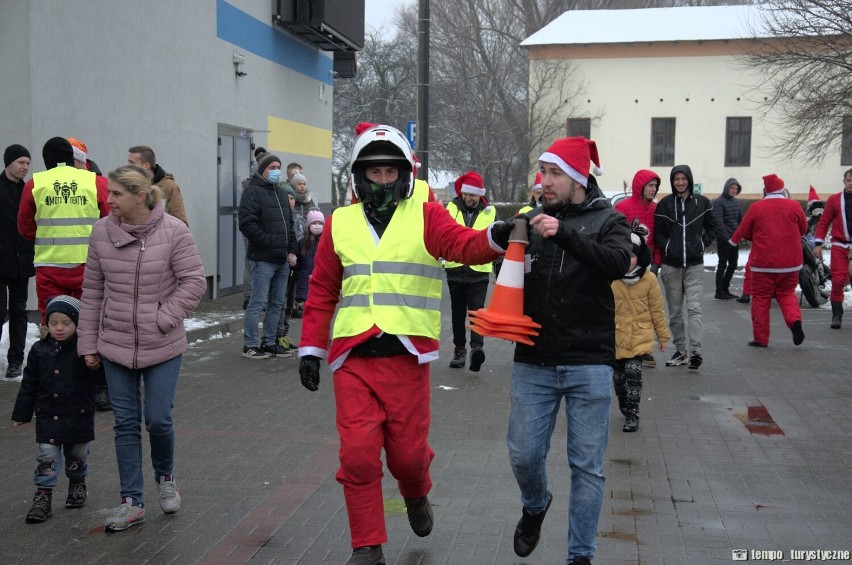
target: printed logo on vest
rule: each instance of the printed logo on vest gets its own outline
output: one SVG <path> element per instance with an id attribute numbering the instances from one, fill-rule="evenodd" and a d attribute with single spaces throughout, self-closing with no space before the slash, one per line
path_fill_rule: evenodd
<path id="1" fill-rule="evenodd" d="M 54 181 L 53 187 L 56 196 L 46 195 L 44 199 L 44 205 L 51 206 L 66 204 L 84 206 L 88 203 L 88 199 L 86 195 L 76 195 L 78 188 L 76 181 L 72 181 L 70 184 Z"/>

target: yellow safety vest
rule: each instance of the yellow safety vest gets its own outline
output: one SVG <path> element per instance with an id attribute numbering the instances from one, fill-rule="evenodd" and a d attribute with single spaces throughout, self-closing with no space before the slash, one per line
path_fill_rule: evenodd
<path id="1" fill-rule="evenodd" d="M 415 179 L 413 192 L 411 198 L 424 202 L 429 201 L 429 195 L 430 189 L 428 184 L 426 181 L 419 179 Z"/>
<path id="2" fill-rule="evenodd" d="M 495 211 L 494 207 L 490 207 L 480 211 L 477 216 L 472 227 L 473 229 L 480 230 L 485 229 L 495 221 Z M 447 206 L 448 213 L 461 225 L 465 225 L 464 216 L 455 203 L 451 201 Z M 479 272 L 488 273 L 492 273 L 492 263 L 488 263 L 479 265 L 471 265 L 470 268 Z M 445 268 L 452 268 L 462 266 L 462 264 L 448 261 L 446 261 Z"/>
<path id="3" fill-rule="evenodd" d="M 388 334 L 426 337 L 438 339 L 440 334 L 440 310 L 442 291 L 442 278 L 440 264 L 427 252 L 423 238 L 424 228 L 423 201 L 411 198 L 399 202 L 390 222 L 380 240 L 369 224 L 360 203 L 336 209 L 333 213 L 332 234 L 335 250 L 343 266 L 342 295 L 332 332 L 333 338 L 361 335 L 375 325 Z"/>
<path id="4" fill-rule="evenodd" d="M 533 209 L 530 205 L 526 205 L 519 209 L 520 210 L 516 213 L 519 214 L 523 214 Z"/>
<path id="5" fill-rule="evenodd" d="M 35 265 L 75 265 L 84 264 L 87 258 L 89 237 L 93 226 L 100 216 L 97 198 L 96 175 L 92 172 L 68 166 L 58 166 L 50 170 L 34 173 L 33 178 L 33 196 L 36 207 Z"/>

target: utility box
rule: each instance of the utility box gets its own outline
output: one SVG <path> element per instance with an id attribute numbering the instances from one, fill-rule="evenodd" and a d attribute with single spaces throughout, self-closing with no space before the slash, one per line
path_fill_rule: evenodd
<path id="1" fill-rule="evenodd" d="M 365 4 L 364 0 L 276 0 L 273 22 L 321 50 L 336 52 L 358 51 L 362 49 L 364 44 Z"/>

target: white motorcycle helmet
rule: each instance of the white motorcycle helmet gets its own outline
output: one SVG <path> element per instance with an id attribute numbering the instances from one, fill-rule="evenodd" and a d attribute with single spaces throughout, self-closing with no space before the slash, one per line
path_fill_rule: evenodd
<path id="1" fill-rule="evenodd" d="M 366 177 L 366 169 L 370 166 L 394 166 L 399 168 L 399 176 L 393 187 L 393 199 L 397 201 L 409 198 L 413 194 L 415 164 L 412 150 L 405 136 L 398 129 L 384 125 L 378 125 L 365 130 L 356 140 L 349 165 L 350 175 L 350 187 L 354 195 L 360 202 L 367 203 L 371 202 L 373 195 L 370 182 Z"/>

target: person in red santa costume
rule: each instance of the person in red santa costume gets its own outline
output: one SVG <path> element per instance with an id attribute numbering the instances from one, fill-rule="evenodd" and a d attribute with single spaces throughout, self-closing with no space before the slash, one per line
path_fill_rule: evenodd
<path id="1" fill-rule="evenodd" d="M 850 256 L 849 252 L 852 243 L 852 168 L 843 173 L 844 190 L 829 197 L 815 232 L 815 245 L 814 253 L 819 257 L 830 227 L 831 245 L 830 265 L 832 286 L 830 297 L 832 312 L 831 329 L 837 329 L 841 327 L 843 311 L 844 289 L 849 277 L 848 263 Z"/>
<path id="2" fill-rule="evenodd" d="M 433 524 L 432 508 L 427 497 L 432 485 L 429 467 L 434 454 L 427 441 L 430 422 L 430 361 L 438 359 L 440 330 L 442 282 L 441 257 L 464 264 L 482 264 L 497 258 L 507 247 L 512 224 L 499 222 L 481 232 L 458 224 L 440 204 L 415 197 L 413 152 L 403 134 L 391 126 L 379 125 L 364 130 L 355 142 L 350 163 L 351 188 L 360 203 L 337 208 L 326 222 L 317 250 L 305 308 L 299 352 L 301 382 L 310 392 L 319 389 L 321 358 L 327 358 L 333 374 L 337 426 L 340 437 L 340 468 L 335 478 L 343 485 L 353 551 L 349 564 L 384 564 L 382 545 L 388 540 L 384 517 L 381 452 L 384 447 L 388 470 L 397 480 L 413 532 L 422 537 L 430 534 Z"/>
<path id="3" fill-rule="evenodd" d="M 798 275 L 803 261 L 801 239 L 807 231 L 807 220 L 800 204 L 788 198 L 782 179 L 773 173 L 764 177 L 764 199 L 751 205 L 730 240 L 731 245 L 738 245 L 741 239 L 751 240 L 752 244 L 749 260 L 751 283 L 751 313 L 754 339 L 748 345 L 756 347 L 767 347 L 770 333 L 770 313 L 771 299 L 775 298 L 780 308 L 787 327 L 791 329 L 794 345 L 800 345 L 804 339 L 801 313 L 795 291 L 798 283 Z"/>

